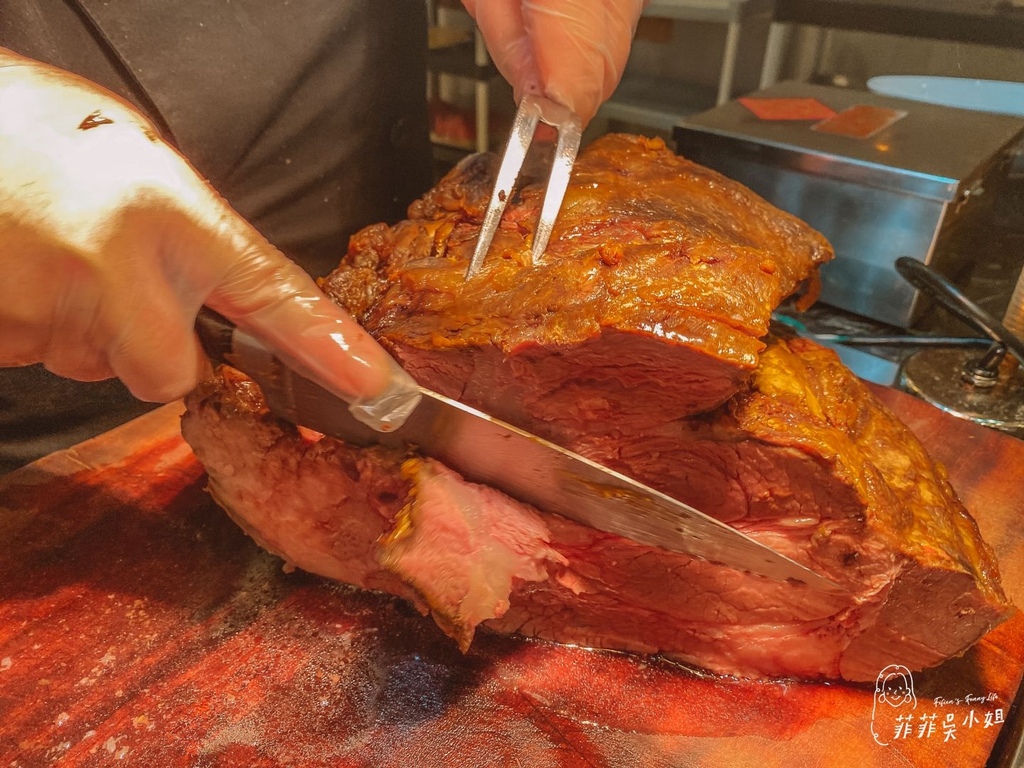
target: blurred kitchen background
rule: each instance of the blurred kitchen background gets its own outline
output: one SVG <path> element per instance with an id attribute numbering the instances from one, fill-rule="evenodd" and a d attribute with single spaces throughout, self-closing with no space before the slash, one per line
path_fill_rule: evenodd
<path id="1" fill-rule="evenodd" d="M 927 75 L 1024 82 L 1024 1 L 994 0 L 778 0 L 650 0 L 639 26 L 622 84 L 591 128 L 591 134 L 626 128 L 671 139 L 673 126 L 680 118 L 708 109 L 724 98 L 740 96 L 757 90 L 762 81 L 770 31 L 775 48 L 779 80 L 795 80 L 864 90 L 872 77 L 897 74 Z M 506 127 L 514 110 L 509 87 L 489 63 L 482 45 L 474 66 L 473 22 L 457 0 L 429 0 L 428 5 L 433 21 L 431 67 L 439 156 L 445 147 L 499 149 L 504 136 L 501 130 L 477 133 L 478 119 L 493 128 Z M 922 36 L 907 35 L 907 29 L 920 31 Z M 820 24 L 833 19 L 836 27 Z"/>
<path id="2" fill-rule="evenodd" d="M 1024 377 L 1018 364 L 1024 355 L 1024 279 L 1019 278 L 1024 260 L 1024 0 L 650 0 L 641 20 L 622 83 L 586 131 L 584 142 L 611 130 L 663 137 L 677 152 L 739 180 L 781 208 L 802 217 L 832 240 L 838 257 L 822 270 L 822 299 L 806 314 L 786 304 L 775 314 L 782 330 L 811 336 L 835 348 L 858 375 L 881 384 L 897 384 L 950 411 L 1024 436 Z M 457 0 L 427 0 L 432 23 L 429 81 L 436 172 L 440 176 L 471 151 L 501 150 L 515 109 L 510 89 L 491 64 L 471 20 Z M 849 118 L 837 133 L 822 132 L 812 119 L 757 117 L 741 96 L 768 107 L 812 103 Z M 899 257 L 908 257 L 928 267 L 925 276 L 897 267 Z M 876 128 L 856 121 L 880 119 Z"/>

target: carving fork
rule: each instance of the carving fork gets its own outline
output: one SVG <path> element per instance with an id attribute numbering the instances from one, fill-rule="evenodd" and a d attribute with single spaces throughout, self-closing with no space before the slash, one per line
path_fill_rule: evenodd
<path id="1" fill-rule="evenodd" d="M 521 100 L 504 152 L 495 184 L 472 259 L 466 274 L 466 279 L 472 278 L 480 269 L 487 255 L 504 210 L 524 162 L 538 124 L 542 122 L 557 129 L 558 137 L 551 169 L 548 178 L 538 225 L 534 234 L 531 259 L 534 265 L 539 262 L 545 250 L 566 191 L 571 171 L 578 152 L 582 134 L 581 118 L 569 109 L 541 96 L 527 95 Z"/>

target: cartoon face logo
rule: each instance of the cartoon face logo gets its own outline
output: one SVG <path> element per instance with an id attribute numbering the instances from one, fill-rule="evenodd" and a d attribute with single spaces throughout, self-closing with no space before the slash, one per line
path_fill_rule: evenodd
<path id="1" fill-rule="evenodd" d="M 885 746 L 889 744 L 906 716 L 906 714 L 916 708 L 917 704 L 912 675 L 907 667 L 897 664 L 892 664 L 883 668 L 876 679 L 871 724 L 871 732 L 876 743 Z"/>
<path id="2" fill-rule="evenodd" d="M 892 671 L 880 673 L 876 683 L 875 692 L 876 702 L 883 702 L 895 707 L 914 702 L 913 682 L 909 670 L 898 665 L 890 665 L 887 670 L 892 669 Z"/>

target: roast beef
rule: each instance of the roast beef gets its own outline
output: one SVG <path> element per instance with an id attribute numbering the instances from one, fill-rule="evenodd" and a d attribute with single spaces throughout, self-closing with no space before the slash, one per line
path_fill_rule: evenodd
<path id="1" fill-rule="evenodd" d="M 919 670 L 962 652 L 1012 610 L 1001 590 L 994 558 L 942 473 L 912 436 L 830 352 L 806 341 L 767 336 L 770 313 L 781 299 L 809 282 L 830 251 L 822 237 L 736 184 L 672 154 L 657 141 L 610 135 L 582 152 L 544 264 L 531 267 L 528 253 L 538 202 L 535 188 L 525 187 L 511 202 L 486 268 L 469 283 L 463 277 L 492 178 L 493 158 L 472 157 L 411 209 L 409 219 L 393 227 L 374 226 L 356 235 L 342 264 L 323 284 L 423 383 L 528 428 L 681 498 L 832 578 L 843 590 L 828 593 L 769 580 L 595 531 L 462 480 L 450 470 L 408 451 L 353 447 L 274 419 L 254 384 L 228 367 L 190 396 L 182 431 L 209 472 L 209 488 L 219 502 L 259 543 L 304 570 L 409 599 L 466 648 L 477 626 L 594 647 L 666 654 L 717 672 L 749 676 L 874 679 L 881 667 L 895 662 Z"/>
<path id="2" fill-rule="evenodd" d="M 508 207 L 481 273 L 468 283 L 463 279 L 493 183 L 495 159 L 489 155 L 473 156 L 411 208 L 409 218 L 393 227 L 369 227 L 352 238 L 346 259 L 324 285 L 421 382 L 463 402 L 488 403 L 494 414 L 513 422 L 546 422 L 545 436 L 560 440 L 572 433 L 634 428 L 710 410 L 736 393 L 756 365 L 773 309 L 806 281 L 813 299 L 818 265 L 833 257 L 827 241 L 804 223 L 780 211 L 735 182 L 670 152 L 661 141 L 612 134 L 595 142 L 580 155 L 542 264 L 530 266 L 530 243 L 539 212 L 539 188 L 528 185 Z"/>

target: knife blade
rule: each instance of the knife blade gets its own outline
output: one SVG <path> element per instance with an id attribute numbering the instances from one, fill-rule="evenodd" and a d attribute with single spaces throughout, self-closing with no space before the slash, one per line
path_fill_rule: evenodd
<path id="1" fill-rule="evenodd" d="M 205 351 L 215 363 L 226 362 L 251 377 L 260 387 L 272 412 L 285 420 L 358 446 L 376 444 L 403 449 L 410 446 L 450 467 L 471 482 L 487 484 L 537 508 L 643 544 L 675 551 L 780 581 L 798 581 L 820 590 L 835 590 L 837 586 L 819 574 L 695 508 L 591 460 L 421 386 L 421 400 L 402 427 L 390 432 L 379 432 L 354 418 L 343 401 L 275 357 L 262 343 L 205 307 L 197 317 L 196 330 Z"/>

